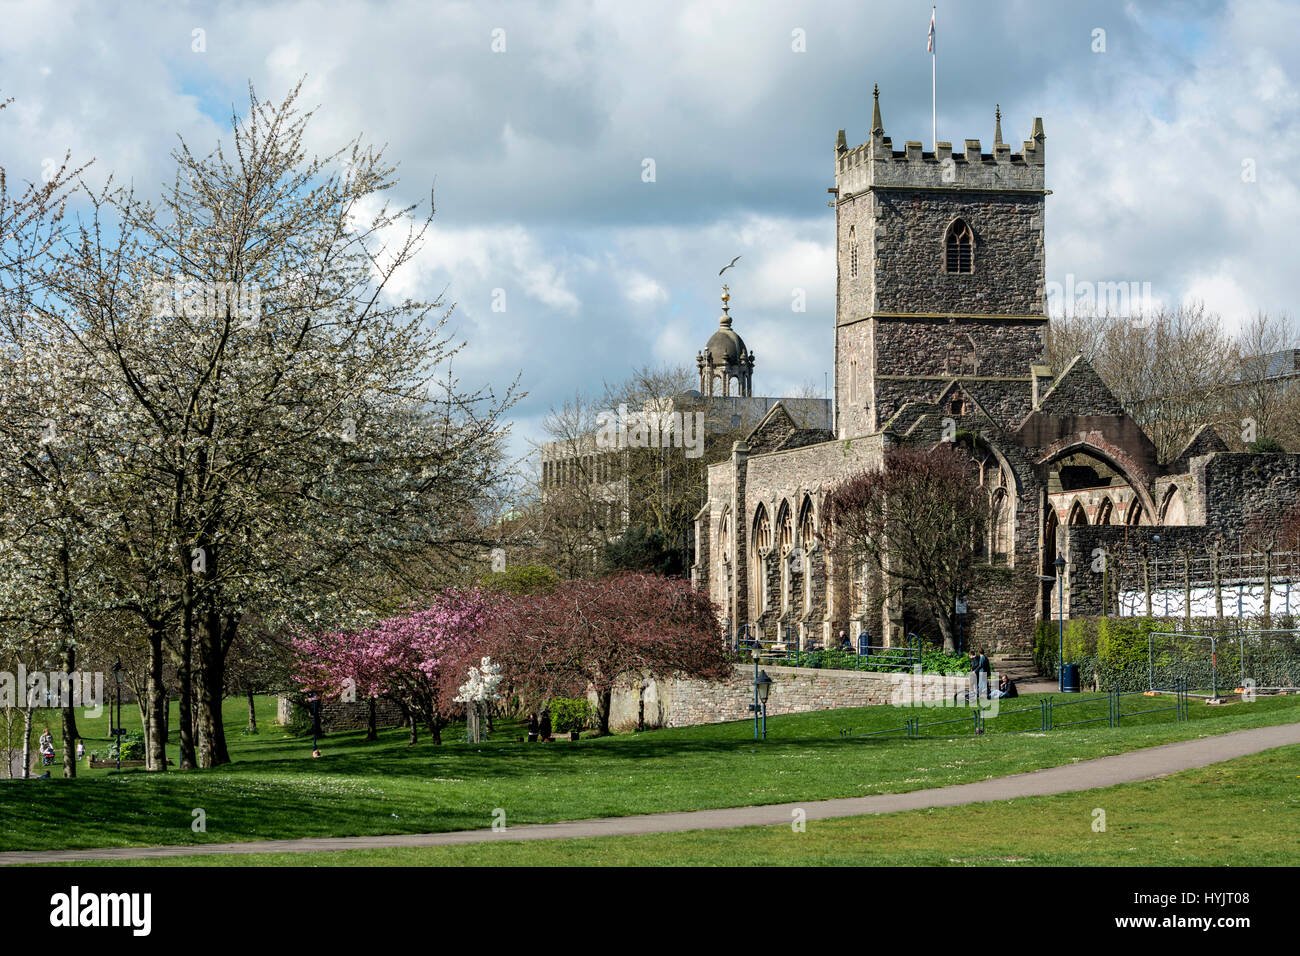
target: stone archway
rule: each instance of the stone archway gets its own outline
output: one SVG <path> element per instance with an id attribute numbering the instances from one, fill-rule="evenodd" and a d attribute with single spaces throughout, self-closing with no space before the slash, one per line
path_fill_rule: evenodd
<path id="1" fill-rule="evenodd" d="M 1119 507 L 1115 502 L 1132 496 L 1123 518 L 1125 524 L 1149 523 L 1158 512 L 1152 492 L 1154 482 L 1143 466 L 1123 449 L 1111 444 L 1099 431 L 1068 435 L 1044 449 L 1035 462 L 1045 489 L 1045 514 L 1043 520 L 1043 545 L 1040 574 L 1050 577 L 1055 575 L 1054 563 L 1059 553 L 1070 560 L 1065 550 L 1068 544 L 1067 527 L 1088 524 L 1087 507 L 1092 505 L 1098 524 L 1111 520 L 1111 510 Z M 1045 616 L 1053 616 L 1052 599 L 1055 584 L 1043 581 L 1043 609 Z"/>

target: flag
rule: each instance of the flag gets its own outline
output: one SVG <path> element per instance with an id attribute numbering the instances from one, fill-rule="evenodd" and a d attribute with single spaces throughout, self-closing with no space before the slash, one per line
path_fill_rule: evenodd
<path id="1" fill-rule="evenodd" d="M 932 7 L 932 15 L 929 27 L 927 42 L 927 52 L 934 52 L 935 28 L 935 8 Z"/>

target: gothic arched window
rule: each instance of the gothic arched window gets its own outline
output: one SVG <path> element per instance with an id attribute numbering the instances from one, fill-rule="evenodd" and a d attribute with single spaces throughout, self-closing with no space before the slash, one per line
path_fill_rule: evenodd
<path id="1" fill-rule="evenodd" d="M 799 531 L 800 542 L 805 551 L 813 545 L 816 535 L 815 518 L 811 498 L 806 495 L 800 508 Z"/>
<path id="2" fill-rule="evenodd" d="M 754 547 L 756 551 L 772 548 L 772 533 L 770 521 L 764 506 L 760 504 L 757 511 L 754 523 Z"/>
<path id="3" fill-rule="evenodd" d="M 794 544 L 794 535 L 793 524 L 788 503 L 783 502 L 778 513 L 777 523 L 779 539 L 778 541 L 780 554 L 784 555 L 792 549 Z"/>
<path id="4" fill-rule="evenodd" d="M 849 256 L 849 270 L 851 278 L 858 278 L 858 248 L 856 240 L 856 232 L 855 227 L 850 227 L 848 238 Z"/>
<path id="5" fill-rule="evenodd" d="M 959 218 L 949 226 L 945 240 L 946 268 L 947 273 L 973 273 L 973 234 L 968 224 Z"/>

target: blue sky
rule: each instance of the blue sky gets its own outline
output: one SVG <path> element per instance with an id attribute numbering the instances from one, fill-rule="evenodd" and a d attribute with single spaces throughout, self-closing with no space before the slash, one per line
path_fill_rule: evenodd
<path id="1" fill-rule="evenodd" d="M 0 127 L 0 155 L 11 176 L 35 178 L 44 160 L 70 151 L 148 192 L 165 178 L 178 132 L 197 147 L 216 143 L 252 81 L 262 99 L 277 100 L 306 73 L 305 103 L 320 108 L 310 136 L 322 152 L 362 131 L 400 163 L 399 199 L 420 201 L 436 178 L 439 205 L 435 231 L 406 283 L 410 292 L 455 301 L 454 324 L 470 345 L 456 370 L 466 383 L 504 386 L 518 374 L 529 394 L 517 411 L 515 448 L 521 451 L 551 404 L 646 364 L 690 364 L 718 321 L 718 269 L 738 253 L 744 256 L 731 278 L 734 325 L 757 355 L 755 390 L 776 396 L 822 379 L 830 367 L 834 300 L 833 220 L 826 203 L 837 129 L 855 145 L 867 136 L 872 83 L 879 83 L 885 130 L 896 142 L 930 139 L 930 61 L 925 49 L 929 2 L 703 3 L 44 3 L 0 3 L 0 95 L 16 99 Z M 1199 298 L 1233 322 L 1257 310 L 1294 311 L 1294 223 L 1300 220 L 1300 129 L 1297 125 L 1300 5 L 1269 2 L 1066 3 L 960 0 L 937 9 L 939 139 L 992 141 L 994 104 L 1002 106 L 1004 136 L 1016 147 L 1042 115 L 1048 139 L 1047 279 L 1148 282 L 1163 302 Z M 792 290 L 806 290 L 807 312 L 791 311 Z M 506 290 L 506 312 L 492 311 L 494 289 Z M 646 158 L 655 160 L 655 182 L 641 180 Z"/>

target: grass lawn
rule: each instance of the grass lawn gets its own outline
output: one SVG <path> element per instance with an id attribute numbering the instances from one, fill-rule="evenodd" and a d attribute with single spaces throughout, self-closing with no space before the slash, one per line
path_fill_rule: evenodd
<path id="1" fill-rule="evenodd" d="M 259 700 L 261 734 L 244 736 L 247 702 L 228 700 L 224 717 L 235 763 L 214 771 L 159 774 L 84 770 L 76 780 L 0 781 L 0 850 L 200 843 L 275 838 L 441 831 L 488 827 L 495 808 L 505 809 L 507 824 L 784 802 L 902 791 L 961 783 L 1238 729 L 1300 720 L 1300 697 L 1289 696 L 1214 707 L 1192 702 L 1189 722 L 1175 723 L 1171 712 L 1127 719 L 1119 729 L 1095 723 L 1043 733 L 1004 734 L 993 720 L 984 736 L 842 739 L 839 733 L 899 726 L 912 712 L 886 706 L 769 717 L 769 740 L 755 743 L 748 722 L 666 730 L 546 745 L 517 743 L 517 725 L 502 726 L 486 744 L 407 745 L 404 730 L 383 730 L 379 742 L 364 742 L 360 731 L 322 739 L 323 758 L 310 758 L 311 738 L 291 738 L 272 724 L 273 701 Z M 88 750 L 102 749 L 108 740 L 108 715 L 93 721 L 79 718 Z M 193 810 L 205 811 L 207 832 L 192 832 Z M 927 712 L 922 720 L 954 716 L 953 710 Z M 923 732 L 965 732 L 963 724 Z M 1069 708 L 1076 712 L 1107 707 L 1102 703 Z M 462 731 L 450 727 L 445 738 L 456 739 Z M 129 727 L 139 713 L 123 711 Z"/>
<path id="2" fill-rule="evenodd" d="M 803 834 L 784 826 L 624 837 L 297 854 L 216 855 L 69 865 L 160 866 L 413 866 L 716 865 L 739 866 L 803 865 L 950 866 L 1293 866 L 1300 846 L 1300 746 L 1290 746 L 1150 781 L 1056 796 L 809 822 Z M 1105 810 L 1105 832 L 1093 831 L 1095 809 Z"/>

